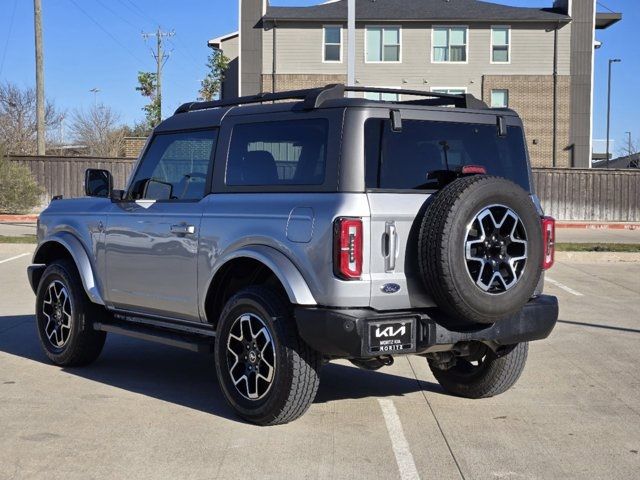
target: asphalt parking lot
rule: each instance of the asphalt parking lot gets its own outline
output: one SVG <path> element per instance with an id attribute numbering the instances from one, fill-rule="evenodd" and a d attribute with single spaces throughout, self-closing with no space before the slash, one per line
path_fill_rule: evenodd
<path id="1" fill-rule="evenodd" d="M 319 395 L 307 415 L 289 425 L 260 429 L 235 419 L 218 389 L 211 357 L 112 335 L 97 363 L 82 369 L 61 369 L 48 363 L 37 342 L 33 314 L 34 297 L 26 281 L 25 269 L 30 260 L 31 245 L 0 245 L 0 479 L 19 478 L 287 478 L 549 479 L 639 479 L 640 472 L 640 257 L 636 254 L 564 254 L 550 273 L 547 290 L 561 299 L 561 322 L 548 340 L 531 344 L 528 366 L 518 384 L 503 396 L 477 401 L 445 396 L 430 373 L 424 358 L 400 356 L 392 367 L 369 373 L 342 362 L 324 367 Z"/>

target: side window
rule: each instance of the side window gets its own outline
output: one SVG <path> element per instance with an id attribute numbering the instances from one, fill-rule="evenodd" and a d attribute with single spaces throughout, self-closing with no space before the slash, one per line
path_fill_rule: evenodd
<path id="1" fill-rule="evenodd" d="M 233 129 L 226 171 L 226 184 L 230 186 L 311 185 L 320 185 L 324 182 L 327 146 L 328 124 L 327 119 L 308 119 L 305 120 L 282 121 L 236 125 Z"/>
<path id="2" fill-rule="evenodd" d="M 212 153 L 215 149 L 218 133 L 216 129 L 156 135 L 142 160 L 131 186 L 130 199 L 177 200 L 199 200 L 205 196 L 206 181 L 210 166 Z"/>

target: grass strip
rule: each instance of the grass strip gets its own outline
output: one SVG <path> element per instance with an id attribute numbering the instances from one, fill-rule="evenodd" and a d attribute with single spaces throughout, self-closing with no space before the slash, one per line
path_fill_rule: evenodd
<path id="1" fill-rule="evenodd" d="M 556 251 L 569 252 L 640 252 L 640 244 L 608 243 L 556 243 Z"/>
<path id="2" fill-rule="evenodd" d="M 4 236 L 0 235 L 0 244 L 33 244 L 37 243 L 37 239 L 35 235 L 13 236 Z"/>

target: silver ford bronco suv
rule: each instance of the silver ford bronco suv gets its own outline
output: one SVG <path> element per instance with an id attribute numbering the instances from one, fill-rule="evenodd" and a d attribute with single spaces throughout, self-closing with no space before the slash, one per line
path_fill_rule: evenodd
<path id="1" fill-rule="evenodd" d="M 100 355 L 108 331 L 195 350 L 213 352 L 218 380 L 226 400 L 240 417 L 260 425 L 284 424 L 304 414 L 318 391 L 321 366 L 334 359 L 347 359 L 361 368 L 374 370 L 393 363 L 393 356 L 412 354 L 425 357 L 437 381 L 451 394 L 477 399 L 503 393 L 516 382 L 524 367 L 530 341 L 548 337 L 558 318 L 558 299 L 543 294 L 543 274 L 554 260 L 554 219 L 544 216 L 533 190 L 523 126 L 517 114 L 509 109 L 493 109 L 471 96 L 333 85 L 322 88 L 185 104 L 154 130 L 124 190 L 115 190 L 109 171 L 92 169 L 85 173 L 85 198 L 54 200 L 39 218 L 37 249 L 27 275 L 35 292 L 38 335 L 46 355 L 58 366 L 88 365 Z M 378 101 L 362 98 L 365 92 L 382 98 Z M 383 101 L 389 94 L 398 95 L 397 101 Z"/>

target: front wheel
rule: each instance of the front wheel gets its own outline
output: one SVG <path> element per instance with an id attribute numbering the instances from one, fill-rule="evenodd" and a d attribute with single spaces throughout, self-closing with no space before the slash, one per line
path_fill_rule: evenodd
<path id="1" fill-rule="evenodd" d="M 272 425 L 288 423 L 304 414 L 315 398 L 319 384 L 320 355 L 309 347 L 298 335 L 290 304 L 283 296 L 266 287 L 254 286 L 243 289 L 228 301 L 221 315 L 217 331 L 215 349 L 216 371 L 222 391 L 229 404 L 243 418 L 258 425 Z"/>
<path id="2" fill-rule="evenodd" d="M 461 397 L 476 399 L 491 397 L 505 392 L 516 383 L 525 367 L 528 353 L 528 342 L 517 344 L 510 352 L 499 357 L 485 345 L 480 346 L 472 357 L 465 358 L 461 357 L 457 358 L 455 364 L 447 369 L 442 368 L 435 362 L 429 359 L 429 365 L 433 374 L 443 388 L 448 392 Z"/>
<path id="3" fill-rule="evenodd" d="M 53 263 L 46 268 L 38 287 L 36 302 L 36 322 L 40 342 L 47 357 L 55 364 L 66 367 L 81 366 L 91 363 L 100 355 L 105 341 L 106 333 L 93 330 L 93 322 L 102 318 L 106 313 L 103 308 L 92 303 L 86 295 L 80 277 L 74 264 L 68 260 L 60 260 Z"/>

